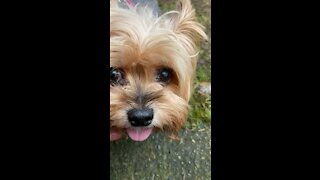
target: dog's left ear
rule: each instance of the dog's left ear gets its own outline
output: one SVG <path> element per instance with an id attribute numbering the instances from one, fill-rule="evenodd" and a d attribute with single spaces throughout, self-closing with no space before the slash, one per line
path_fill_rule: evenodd
<path id="1" fill-rule="evenodd" d="M 190 0 L 178 0 L 176 7 L 176 12 L 171 14 L 169 22 L 169 27 L 174 32 L 176 37 L 179 42 L 183 47 L 190 58 L 193 71 L 195 71 L 197 64 L 197 57 L 199 44 L 201 40 L 207 39 L 207 36 L 202 25 L 196 21 L 196 15 L 195 10 L 192 6 Z M 182 92 L 184 98 L 189 101 L 191 95 L 192 79 L 193 81 L 194 72 L 192 72 L 190 77 L 186 77 L 188 85 L 183 83 L 183 87 Z"/>
<path id="2" fill-rule="evenodd" d="M 197 48 L 201 40 L 207 39 L 207 36 L 204 31 L 204 27 L 196 21 L 196 16 L 195 11 L 192 6 L 190 0 L 179 0 L 176 7 L 176 12 L 177 10 L 178 14 L 175 14 L 172 20 L 173 22 L 173 27 L 172 27 L 174 31 L 179 37 L 179 39 L 185 47 L 188 52 L 190 56 L 194 56 L 197 52 Z"/>

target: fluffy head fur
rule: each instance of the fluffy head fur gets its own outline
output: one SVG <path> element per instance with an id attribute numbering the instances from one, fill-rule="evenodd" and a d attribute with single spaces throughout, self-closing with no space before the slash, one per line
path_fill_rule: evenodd
<path id="1" fill-rule="evenodd" d="M 179 0 L 177 4 L 176 10 L 165 13 L 157 18 L 153 10 L 145 6 L 141 6 L 122 8 L 115 1 L 111 1 L 110 16 L 110 69 L 115 68 L 120 69 L 123 74 L 122 82 L 117 84 L 110 84 L 110 128 L 125 129 L 134 129 L 129 122 L 127 112 L 134 107 L 138 109 L 144 107 L 152 108 L 154 113 L 152 122 L 147 128 L 159 129 L 172 132 L 176 132 L 183 126 L 188 114 L 188 103 L 192 89 L 192 81 L 196 66 L 197 48 L 198 43 L 206 37 L 202 26 L 195 21 L 195 12 L 189 0 Z M 169 82 L 165 83 L 157 81 L 157 75 L 161 68 L 170 69 L 171 77 Z"/>

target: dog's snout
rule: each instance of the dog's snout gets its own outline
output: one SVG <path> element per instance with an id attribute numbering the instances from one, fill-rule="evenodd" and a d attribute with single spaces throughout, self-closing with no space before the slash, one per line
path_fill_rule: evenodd
<path id="1" fill-rule="evenodd" d="M 153 109 L 149 108 L 144 108 L 142 109 L 132 109 L 127 112 L 128 118 L 129 121 L 132 126 L 147 126 L 151 124 L 153 117 Z"/>

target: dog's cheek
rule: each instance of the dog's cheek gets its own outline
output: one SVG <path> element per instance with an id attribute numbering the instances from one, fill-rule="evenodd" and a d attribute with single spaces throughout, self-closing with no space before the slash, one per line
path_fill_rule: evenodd
<path id="1" fill-rule="evenodd" d="M 128 124 L 126 113 L 127 108 L 128 110 L 127 104 L 124 103 L 122 99 L 121 95 L 120 95 L 116 93 L 110 93 L 110 127 L 114 127 L 123 128 L 127 126 Z"/>
<path id="2" fill-rule="evenodd" d="M 129 124 L 128 123 L 127 116 L 124 110 L 121 110 L 114 112 L 111 114 L 110 115 L 110 127 L 113 127 L 124 128 L 128 127 Z"/>
<path id="3" fill-rule="evenodd" d="M 166 95 L 155 103 L 154 102 L 153 107 L 155 111 L 155 115 L 153 124 L 157 127 L 164 130 L 176 132 L 180 130 L 185 123 L 186 120 L 188 115 L 188 105 L 186 101 L 180 97 L 177 96 L 172 93 L 170 95 Z"/>

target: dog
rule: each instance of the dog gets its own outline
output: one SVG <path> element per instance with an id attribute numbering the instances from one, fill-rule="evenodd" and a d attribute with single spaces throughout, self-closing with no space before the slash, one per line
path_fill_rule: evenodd
<path id="1" fill-rule="evenodd" d="M 145 141 L 156 129 L 176 135 L 183 126 L 187 118 L 189 109 L 188 103 L 193 90 L 192 85 L 197 63 L 198 47 L 200 42 L 207 38 L 203 26 L 196 21 L 195 11 L 192 6 L 190 0 L 178 0 L 176 9 L 165 13 L 161 15 L 156 1 L 152 0 L 127 0 L 121 1 L 111 0 L 110 3 L 110 140 L 118 140 L 125 131 L 133 141 Z"/>

